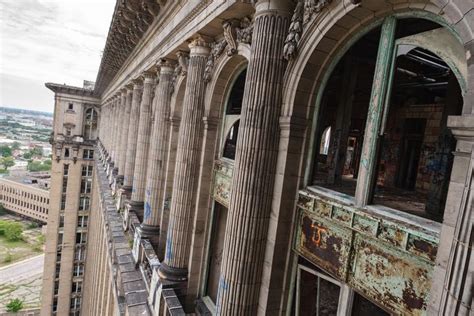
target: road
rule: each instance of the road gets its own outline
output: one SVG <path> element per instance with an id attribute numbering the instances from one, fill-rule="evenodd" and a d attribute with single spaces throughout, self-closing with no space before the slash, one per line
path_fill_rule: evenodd
<path id="1" fill-rule="evenodd" d="M 39 275 L 43 274 L 44 258 L 44 254 L 42 254 L 37 256 L 20 261 L 4 267 L 0 268 L 0 284 L 12 283 L 16 283 L 22 280 L 30 279 Z"/>

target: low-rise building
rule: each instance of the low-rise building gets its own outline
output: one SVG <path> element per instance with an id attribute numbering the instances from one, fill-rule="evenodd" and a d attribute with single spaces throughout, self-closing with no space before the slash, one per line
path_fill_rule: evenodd
<path id="1" fill-rule="evenodd" d="M 45 189 L 44 183 L 48 183 L 42 174 L 40 177 L 33 176 L 25 177 L 12 177 L 0 178 L 0 201 L 4 208 L 20 215 L 45 223 L 47 222 L 49 209 L 49 190 Z"/>

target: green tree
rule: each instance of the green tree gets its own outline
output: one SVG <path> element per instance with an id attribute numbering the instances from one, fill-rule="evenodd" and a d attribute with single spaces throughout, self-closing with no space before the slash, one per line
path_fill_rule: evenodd
<path id="1" fill-rule="evenodd" d="M 11 149 L 13 150 L 17 150 L 19 149 L 21 144 L 18 142 L 16 141 L 12 143 Z"/>
<path id="2" fill-rule="evenodd" d="M 10 147 L 6 145 L 2 145 L 1 147 L 0 145 L 0 155 L 3 157 L 11 157 L 12 155 L 12 151 Z"/>
<path id="3" fill-rule="evenodd" d="M 10 300 L 8 304 L 6 306 L 7 312 L 10 312 L 15 313 L 19 311 L 23 308 L 23 300 L 16 298 L 11 300 Z"/>
<path id="4" fill-rule="evenodd" d="M 23 227 L 20 223 L 12 222 L 5 222 L 3 226 L 4 234 L 7 241 L 16 241 L 21 240 L 23 231 Z"/>
<path id="5" fill-rule="evenodd" d="M 0 164 L 5 168 L 3 169 L 8 169 L 10 167 L 15 165 L 15 163 L 13 157 L 4 157 L 0 158 Z"/>

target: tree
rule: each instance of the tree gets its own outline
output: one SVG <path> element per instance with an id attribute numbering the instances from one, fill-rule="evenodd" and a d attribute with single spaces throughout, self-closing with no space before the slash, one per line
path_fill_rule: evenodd
<path id="1" fill-rule="evenodd" d="M 4 168 L 5 169 L 9 169 L 7 168 L 11 167 L 15 165 L 14 159 L 11 157 L 3 157 L 1 158 L 0 159 L 0 163 Z"/>
<path id="2" fill-rule="evenodd" d="M 10 301 L 6 306 L 7 312 L 11 312 L 15 313 L 19 311 L 23 308 L 23 300 L 16 298 L 11 300 Z"/>
<path id="3" fill-rule="evenodd" d="M 11 157 L 12 155 L 12 151 L 10 147 L 6 145 L 2 145 L 1 147 L 0 145 L 0 155 L 3 157 Z"/>
<path id="4" fill-rule="evenodd" d="M 21 144 L 18 142 L 16 141 L 12 143 L 11 149 L 13 150 L 17 150 L 19 149 Z"/>
<path id="5" fill-rule="evenodd" d="M 17 241 L 21 239 L 23 231 L 23 227 L 20 223 L 8 221 L 2 221 L 4 220 L 0 221 L 0 235 L 5 236 L 6 241 Z"/>

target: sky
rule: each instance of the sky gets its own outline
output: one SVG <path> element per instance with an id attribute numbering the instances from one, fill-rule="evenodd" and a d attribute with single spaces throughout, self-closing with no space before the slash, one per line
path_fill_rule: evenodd
<path id="1" fill-rule="evenodd" d="M 0 0 L 0 106 L 12 107 L 49 112 L 53 112 L 54 106 L 54 93 L 43 85 L 47 82 L 51 82 L 82 87 L 83 80 L 95 81 L 100 64 L 101 56 L 105 43 L 116 0 Z"/>

